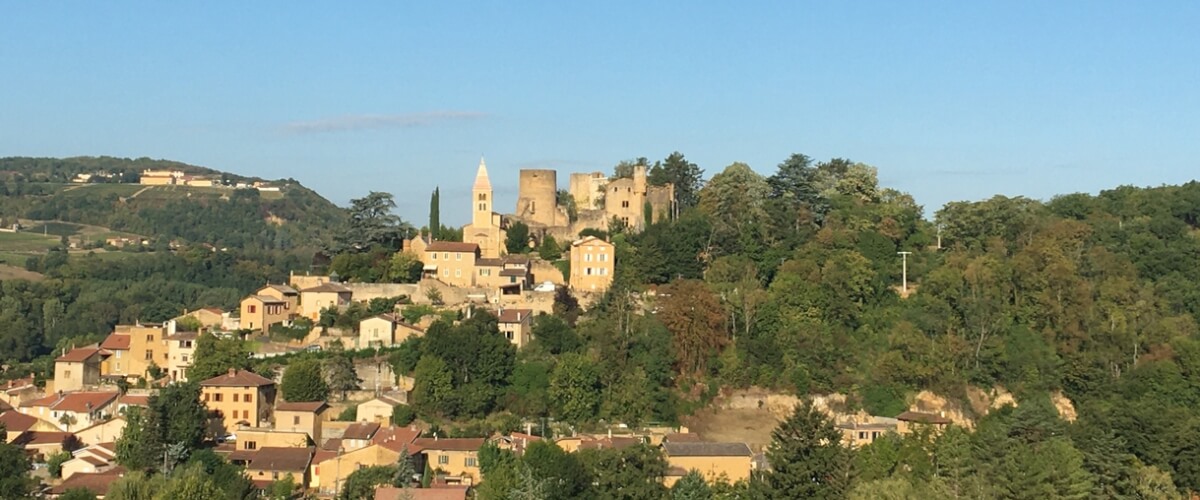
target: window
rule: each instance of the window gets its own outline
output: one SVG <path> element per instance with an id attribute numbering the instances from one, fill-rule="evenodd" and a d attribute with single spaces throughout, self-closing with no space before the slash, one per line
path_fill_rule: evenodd
<path id="1" fill-rule="evenodd" d="M 246 441 L 244 447 L 244 449 L 251 450 L 257 449 L 257 445 L 255 441 Z"/>
<path id="2" fill-rule="evenodd" d="M 236 403 L 237 402 L 239 401 L 239 395 L 237 394 L 233 394 L 233 399 L 232 401 Z"/>
<path id="3" fill-rule="evenodd" d="M 476 467 L 477 465 L 477 459 L 474 457 L 467 457 L 464 462 L 466 467 Z"/>
<path id="4" fill-rule="evenodd" d="M 181 347 L 189 349 L 193 347 L 193 342 L 189 340 L 187 341 L 182 341 L 181 343 Z"/>
<path id="5" fill-rule="evenodd" d="M 248 313 L 256 313 L 256 305 L 248 305 L 247 308 Z"/>
<path id="6" fill-rule="evenodd" d="M 146 340 L 148 342 L 152 342 L 154 341 L 154 337 L 152 334 L 148 334 Z"/>
<path id="7" fill-rule="evenodd" d="M 600 254 L 599 256 L 599 260 L 602 262 L 607 262 L 608 260 L 608 255 L 606 254 Z"/>
<path id="8" fill-rule="evenodd" d="M 511 341 L 514 337 L 513 332 L 509 331 L 506 331 L 505 334 L 506 338 Z"/>
<path id="9" fill-rule="evenodd" d="M 443 259 L 445 260 L 449 260 L 449 253 L 447 252 L 443 252 Z"/>
<path id="10" fill-rule="evenodd" d="M 584 254 L 584 261 L 587 262 L 591 262 L 592 260 L 592 254 L 588 253 L 590 254 Z"/>
<path id="11" fill-rule="evenodd" d="M 486 193 L 479 193 L 478 196 L 478 200 L 481 201 L 486 201 L 487 197 Z"/>
<path id="12" fill-rule="evenodd" d="M 486 203 L 480 203 L 478 209 L 480 211 L 487 211 L 487 207 Z"/>
<path id="13" fill-rule="evenodd" d="M 122 354 L 122 351 L 120 350 L 114 350 L 116 359 L 120 359 Z"/>
<path id="14" fill-rule="evenodd" d="M 246 394 L 243 399 L 245 403 L 246 402 L 249 403 L 253 401 L 252 395 L 250 394 Z"/>
<path id="15" fill-rule="evenodd" d="M 188 362 L 188 355 L 186 354 L 182 354 L 181 357 L 182 362 Z"/>
<path id="16" fill-rule="evenodd" d="M 443 276 L 445 277 L 449 277 L 449 270 L 443 270 Z"/>
<path id="17" fill-rule="evenodd" d="M 449 456 L 447 455 L 439 455 L 438 458 L 438 464 L 441 465 L 445 465 L 449 463 Z"/>
<path id="18" fill-rule="evenodd" d="M 222 394 L 218 392 L 213 394 L 213 401 L 216 402 L 221 402 L 222 400 Z"/>
<path id="19" fill-rule="evenodd" d="M 629 202 L 630 201 L 626 200 L 621 203 L 622 208 L 628 208 L 629 206 Z"/>
<path id="20" fill-rule="evenodd" d="M 148 350 L 145 355 L 145 359 L 149 361 L 149 360 L 153 360 L 154 355 L 154 351 L 150 350 Z"/>
<path id="21" fill-rule="evenodd" d="M 64 378 L 70 378 L 71 376 L 71 371 L 69 370 L 65 370 L 64 373 Z"/>
<path id="22" fill-rule="evenodd" d="M 456 269 L 455 272 L 455 277 L 461 277 L 461 269 Z"/>
<path id="23" fill-rule="evenodd" d="M 456 253 L 455 256 L 456 256 L 456 260 L 461 261 L 462 259 L 462 254 L 460 253 Z"/>
<path id="24" fill-rule="evenodd" d="M 585 275 L 592 275 L 592 268 L 588 267 L 586 268 L 585 269 Z"/>
<path id="25" fill-rule="evenodd" d="M 436 252 L 433 252 L 431 255 L 431 260 L 437 260 L 438 256 Z"/>
<path id="26" fill-rule="evenodd" d="M 204 396 L 204 401 L 207 402 L 210 400 L 210 395 L 206 393 L 202 396 Z"/>
<path id="27" fill-rule="evenodd" d="M 859 432 L 859 439 L 866 439 L 867 432 Z"/>
<path id="28" fill-rule="evenodd" d="M 274 480 L 278 480 L 279 478 L 279 472 L 277 471 L 273 471 L 272 474 L 272 479 Z"/>
<path id="29" fill-rule="evenodd" d="M 599 268 L 598 270 L 600 271 L 599 274 L 604 276 L 608 275 L 608 269 L 606 268 Z"/>
<path id="30" fill-rule="evenodd" d="M 300 423 L 300 418 L 297 414 L 296 416 L 293 416 L 293 425 L 299 425 Z"/>

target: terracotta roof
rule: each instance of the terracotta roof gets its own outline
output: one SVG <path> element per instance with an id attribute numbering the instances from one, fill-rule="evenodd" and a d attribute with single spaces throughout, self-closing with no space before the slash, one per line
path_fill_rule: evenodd
<path id="1" fill-rule="evenodd" d="M 439 241 L 434 241 L 427 246 L 425 250 L 427 252 L 475 252 L 479 249 L 478 245 L 474 243 Z"/>
<path id="2" fill-rule="evenodd" d="M 509 254 L 502 259 L 504 264 L 527 265 L 530 260 L 529 256 L 520 254 Z"/>
<path id="3" fill-rule="evenodd" d="M 119 421 L 124 422 L 124 417 L 115 417 L 108 420 L 98 421 L 94 422 L 91 426 L 75 431 L 75 433 L 81 433 L 88 430 L 115 422 Z"/>
<path id="4" fill-rule="evenodd" d="M 342 445 L 342 438 L 331 438 L 326 440 L 321 446 L 321 451 L 331 451 L 336 452 Z"/>
<path id="5" fill-rule="evenodd" d="M 422 447 L 422 449 L 429 450 L 466 451 L 478 451 L 483 445 L 486 439 L 482 438 L 419 438 L 414 440 L 414 444 Z"/>
<path id="6" fill-rule="evenodd" d="M 297 448 L 287 447 L 263 447 L 258 450 L 250 460 L 246 468 L 257 470 L 284 471 L 304 471 L 310 465 L 315 451 L 314 447 Z"/>
<path id="7" fill-rule="evenodd" d="M 475 263 L 477 267 L 502 267 L 504 263 L 504 260 L 499 258 L 478 258 Z"/>
<path id="8" fill-rule="evenodd" d="M 38 419 L 34 417 L 26 415 L 16 411 L 10 410 L 0 414 L 0 424 L 9 432 L 23 432 L 29 429 L 37 423 Z"/>
<path id="9" fill-rule="evenodd" d="M 98 473 L 77 473 L 72 475 L 60 484 L 50 489 L 49 493 L 53 495 L 61 495 L 70 490 L 79 488 L 86 489 L 99 496 L 106 494 L 112 482 L 123 476 L 125 471 L 124 467 L 116 467 L 107 471 Z"/>
<path id="10" fill-rule="evenodd" d="M 662 445 L 668 456 L 740 456 L 751 457 L 752 453 L 748 445 L 744 443 L 691 442 L 669 442 Z"/>
<path id="11" fill-rule="evenodd" d="M 460 486 L 456 487 L 434 488 L 411 488 L 405 489 L 389 486 L 385 486 L 376 488 L 374 500 L 465 500 L 467 496 L 468 487 Z"/>
<path id="12" fill-rule="evenodd" d="M 911 411 L 905 411 L 895 417 L 897 420 L 911 422 L 930 424 L 949 424 L 953 421 L 949 419 L 936 414 Z"/>
<path id="13" fill-rule="evenodd" d="M 242 300 L 248 300 L 252 299 L 257 300 L 265 304 L 284 304 L 287 302 L 285 300 L 270 296 L 260 295 L 251 295 Z"/>
<path id="14" fill-rule="evenodd" d="M 505 269 L 499 272 L 499 276 L 506 277 L 519 277 L 526 276 L 530 272 L 525 269 Z"/>
<path id="15" fill-rule="evenodd" d="M 135 406 L 148 407 L 149 395 L 133 395 L 127 394 L 122 396 L 118 400 L 118 404 L 122 404 L 126 405 Z"/>
<path id="16" fill-rule="evenodd" d="M 281 402 L 276 405 L 276 411 L 309 412 L 314 413 L 318 413 L 329 407 L 323 400 L 318 402 Z"/>
<path id="17" fill-rule="evenodd" d="M 380 428 L 380 424 L 371 422 L 358 422 L 348 426 L 343 434 L 342 439 L 353 439 L 364 440 L 371 439 Z"/>
<path id="18" fill-rule="evenodd" d="M 300 293 L 349 293 L 353 291 L 341 284 L 329 282 L 313 287 L 301 290 Z"/>
<path id="19" fill-rule="evenodd" d="M 0 401 L 0 412 L 8 411 L 14 409 L 11 405 L 6 402 L 2 401 Z"/>
<path id="20" fill-rule="evenodd" d="M 274 385 L 274 381 L 249 371 L 230 369 L 227 373 L 211 378 L 200 383 L 201 387 L 259 387 L 263 386 Z"/>
<path id="21" fill-rule="evenodd" d="M 286 285 L 278 284 L 280 285 L 270 284 L 260 289 L 259 288 L 259 292 L 265 289 L 272 289 L 280 292 L 286 295 L 294 295 L 300 293 L 294 288 Z"/>
<path id="22" fill-rule="evenodd" d="M 129 350 L 131 343 L 131 334 L 113 333 L 108 336 L 100 345 L 101 348 L 108 350 Z"/>
<path id="23" fill-rule="evenodd" d="M 75 435 L 69 432 L 47 431 L 25 431 L 14 439 L 11 444 L 18 446 L 31 446 L 61 444 L 67 440 Z"/>
<path id="24" fill-rule="evenodd" d="M 409 453 L 414 454 L 421 448 L 413 443 L 420 435 L 420 431 L 411 427 L 397 427 L 393 426 L 379 430 L 372 439 L 373 443 L 378 444 L 395 451 L 400 451 L 403 447 L 407 446 Z"/>
<path id="25" fill-rule="evenodd" d="M 621 449 L 643 443 L 640 438 L 628 437 L 606 437 L 602 438 L 583 438 L 580 443 L 579 449 Z"/>
<path id="26" fill-rule="evenodd" d="M 525 321 L 532 316 L 533 312 L 531 309 L 503 309 L 499 311 L 498 318 L 499 322 L 504 323 L 517 323 Z"/>
<path id="27" fill-rule="evenodd" d="M 35 382 L 34 378 L 31 374 L 30 376 L 23 378 L 6 381 L 2 387 L 7 392 L 19 391 L 31 387 L 35 387 Z"/>
<path id="28" fill-rule="evenodd" d="M 98 354 L 103 358 L 112 354 L 107 351 L 96 347 L 88 347 L 86 348 L 76 348 L 55 359 L 56 361 L 67 362 L 83 362 Z"/>
<path id="29" fill-rule="evenodd" d="M 56 411 L 68 411 L 78 413 L 99 410 L 116 400 L 120 393 L 116 392 L 73 392 L 61 394 L 54 394 L 40 399 L 28 401 L 21 404 L 22 407 L 47 407 Z"/>

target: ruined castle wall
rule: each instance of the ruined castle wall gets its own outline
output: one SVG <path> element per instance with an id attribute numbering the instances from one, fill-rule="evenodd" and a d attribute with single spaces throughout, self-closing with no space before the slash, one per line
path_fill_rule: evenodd
<path id="1" fill-rule="evenodd" d="M 648 189 L 646 199 L 652 206 L 652 221 L 657 222 L 670 216 L 674 197 L 674 186 L 670 184 L 660 186 L 650 186 Z"/>
<path id="2" fill-rule="evenodd" d="M 595 172 L 591 173 L 571 173 L 570 178 L 569 190 L 576 203 L 577 211 L 597 209 L 597 203 L 603 196 L 603 189 L 608 180 L 607 176 L 601 172 Z"/>
<path id="3" fill-rule="evenodd" d="M 523 219 L 528 220 L 547 226 L 565 225 L 566 220 L 558 221 L 560 213 L 556 205 L 557 186 L 556 171 L 545 169 L 521 169 L 519 176 L 519 195 L 515 215 Z"/>

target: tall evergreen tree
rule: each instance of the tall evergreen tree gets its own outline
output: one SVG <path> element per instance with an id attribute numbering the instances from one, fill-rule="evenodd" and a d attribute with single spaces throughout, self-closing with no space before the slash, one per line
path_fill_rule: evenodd
<path id="1" fill-rule="evenodd" d="M 848 490 L 850 479 L 847 473 L 851 452 L 842 445 L 842 435 L 834 426 L 832 421 L 807 401 L 796 406 L 792 415 L 772 432 L 772 442 L 768 448 L 766 455 L 772 470 L 758 478 L 757 490 L 765 497 L 774 499 L 795 498 L 828 499 L 842 498 Z"/>
<path id="2" fill-rule="evenodd" d="M 440 187 L 436 187 L 431 196 L 429 220 L 429 228 L 431 240 L 441 240 L 440 210 Z"/>

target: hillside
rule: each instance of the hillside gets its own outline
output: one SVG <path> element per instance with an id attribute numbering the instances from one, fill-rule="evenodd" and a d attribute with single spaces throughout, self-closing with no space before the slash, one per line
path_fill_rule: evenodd
<path id="1" fill-rule="evenodd" d="M 8 228 L 18 219 L 25 225 L 36 225 L 40 222 L 81 224 L 101 229 L 86 231 L 48 232 L 68 237 L 85 236 L 96 240 L 80 242 L 94 244 L 114 236 L 140 235 L 161 246 L 171 242 L 242 248 L 280 250 L 315 247 L 328 239 L 334 226 L 345 219 L 342 209 L 291 179 L 270 182 L 279 191 L 261 191 L 252 188 L 172 186 L 144 186 L 136 183 L 137 175 L 145 169 L 181 171 L 189 175 L 202 175 L 224 183 L 251 183 L 260 179 L 164 160 L 79 157 L 62 159 L 9 157 L 0 159 L 0 220 Z M 81 174 L 91 174 L 104 183 L 69 183 Z M 1 243 L 0 250 L 10 250 Z"/>

